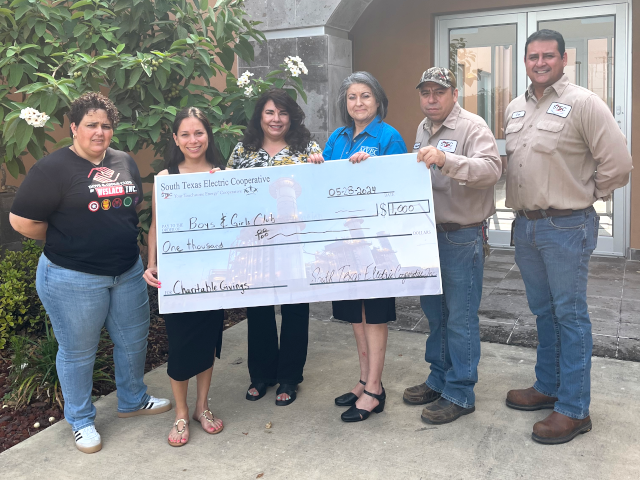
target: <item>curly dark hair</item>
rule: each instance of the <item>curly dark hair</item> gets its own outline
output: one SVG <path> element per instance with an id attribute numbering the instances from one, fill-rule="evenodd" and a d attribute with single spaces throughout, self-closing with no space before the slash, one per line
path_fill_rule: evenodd
<path id="1" fill-rule="evenodd" d="M 242 141 L 243 145 L 246 150 L 254 152 L 259 150 L 262 146 L 264 138 L 264 133 L 261 127 L 261 119 L 264 108 L 269 99 L 273 101 L 277 108 L 285 110 L 289 114 L 290 122 L 290 127 L 285 136 L 285 140 L 291 149 L 291 153 L 303 153 L 311 139 L 311 134 L 304 124 L 305 115 L 302 109 L 285 90 L 272 88 L 266 91 L 259 97 L 253 114 L 250 120 Z"/>
<path id="2" fill-rule="evenodd" d="M 208 147 L 205 154 L 207 162 L 213 167 L 225 169 L 216 150 L 211 126 L 209 121 L 205 114 L 199 109 L 195 107 L 186 107 L 177 113 L 172 128 L 173 134 L 177 135 L 178 131 L 183 120 L 190 117 L 199 119 L 208 135 Z M 165 159 L 165 168 L 169 169 L 172 167 L 177 168 L 185 159 L 183 153 L 173 140 L 170 143 L 171 146 L 169 154 Z"/>
<path id="3" fill-rule="evenodd" d="M 111 100 L 105 96 L 98 92 L 88 92 L 83 94 L 71 103 L 69 111 L 67 115 L 71 123 L 78 125 L 89 111 L 100 109 L 106 111 L 108 119 L 111 123 L 113 128 L 117 126 L 119 118 L 119 112 Z M 70 136 L 73 136 L 72 131 Z"/>

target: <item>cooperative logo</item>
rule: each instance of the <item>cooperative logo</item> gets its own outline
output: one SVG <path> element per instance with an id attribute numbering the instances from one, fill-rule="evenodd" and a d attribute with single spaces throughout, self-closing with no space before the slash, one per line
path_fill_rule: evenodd
<path id="1" fill-rule="evenodd" d="M 244 193 L 248 195 L 250 195 L 254 194 L 259 190 L 251 185 L 249 185 L 244 189 Z"/>
<path id="2" fill-rule="evenodd" d="M 88 207 L 91 212 L 95 212 L 99 210 L 100 207 L 98 202 L 96 201 L 91 201 L 88 205 Z"/>
<path id="3" fill-rule="evenodd" d="M 452 153 L 454 153 L 456 149 L 457 145 L 458 142 L 454 140 L 440 140 L 437 145 L 436 148 L 441 151 Z"/>
<path id="4" fill-rule="evenodd" d="M 555 102 L 552 103 L 547 111 L 548 114 L 552 114 L 564 118 L 566 118 L 570 112 L 572 108 L 572 106 Z"/>
<path id="5" fill-rule="evenodd" d="M 377 156 L 378 154 L 378 149 L 377 147 L 373 147 L 363 146 L 360 148 L 360 152 L 366 153 L 370 155 L 371 156 Z"/>

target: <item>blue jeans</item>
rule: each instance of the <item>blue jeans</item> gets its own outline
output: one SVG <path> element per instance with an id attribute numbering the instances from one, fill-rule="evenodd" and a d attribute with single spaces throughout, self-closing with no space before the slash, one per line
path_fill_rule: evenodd
<path id="1" fill-rule="evenodd" d="M 433 390 L 442 393 L 442 397 L 464 408 L 469 408 L 475 405 L 474 387 L 478 380 L 477 368 L 480 358 L 480 339 L 478 311 L 481 299 L 484 263 L 482 227 L 471 227 L 452 232 L 441 232 L 437 233 L 439 250 L 443 295 L 421 296 L 421 305 L 430 326 L 430 333 L 426 342 L 425 360 L 430 364 L 431 373 L 425 383 Z"/>
<path id="2" fill-rule="evenodd" d="M 592 346 L 592 334 L 586 299 L 589 259 L 597 243 L 599 218 L 591 207 L 584 210 L 576 211 L 570 216 L 545 218 L 538 220 L 528 220 L 524 217 L 517 216 L 514 229 L 515 259 L 525 284 L 527 297 L 530 309 L 537 317 L 538 340 L 535 389 L 542 394 L 558 398 L 554 410 L 559 413 L 575 419 L 583 419 L 589 415 L 590 395 L 590 377 Z"/>
<path id="3" fill-rule="evenodd" d="M 63 392 L 65 417 L 75 431 L 93 424 L 96 416 L 96 410 L 91 401 L 93 369 L 102 326 L 106 327 L 114 344 L 113 352 L 119 412 L 130 412 L 139 409 L 149 398 L 143 381 L 150 313 L 146 284 L 142 277 L 143 268 L 141 259 L 124 274 L 115 277 L 89 274 L 67 269 L 54 264 L 43 254 L 39 261 L 36 279 L 37 292 L 49 316 L 59 346 L 56 361 L 57 370 Z"/>

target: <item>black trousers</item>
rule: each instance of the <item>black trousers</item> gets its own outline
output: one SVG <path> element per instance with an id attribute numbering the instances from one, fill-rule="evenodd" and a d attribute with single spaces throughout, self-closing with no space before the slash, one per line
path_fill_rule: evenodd
<path id="1" fill-rule="evenodd" d="M 280 340 L 279 343 L 276 323 L 274 306 L 247 307 L 248 337 L 248 367 L 252 383 L 266 383 L 297 384 L 303 382 L 303 371 L 307 355 L 309 324 L 309 303 L 281 305 L 282 318 Z"/>

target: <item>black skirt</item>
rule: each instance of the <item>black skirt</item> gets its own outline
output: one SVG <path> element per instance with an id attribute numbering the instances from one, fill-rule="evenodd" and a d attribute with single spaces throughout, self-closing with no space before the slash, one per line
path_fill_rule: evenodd
<path id="1" fill-rule="evenodd" d="M 173 379 L 177 381 L 187 380 L 212 367 L 215 355 L 220 359 L 224 317 L 224 310 L 220 310 L 167 314 L 163 316 L 165 322 L 169 343 L 169 353 L 167 373 Z"/>
<path id="2" fill-rule="evenodd" d="M 381 324 L 396 320 L 395 303 L 395 298 L 375 298 L 377 299 L 354 300 L 334 301 L 332 302 L 334 318 L 352 323 L 362 323 L 362 303 L 364 302 L 366 321 L 369 324 Z"/>

